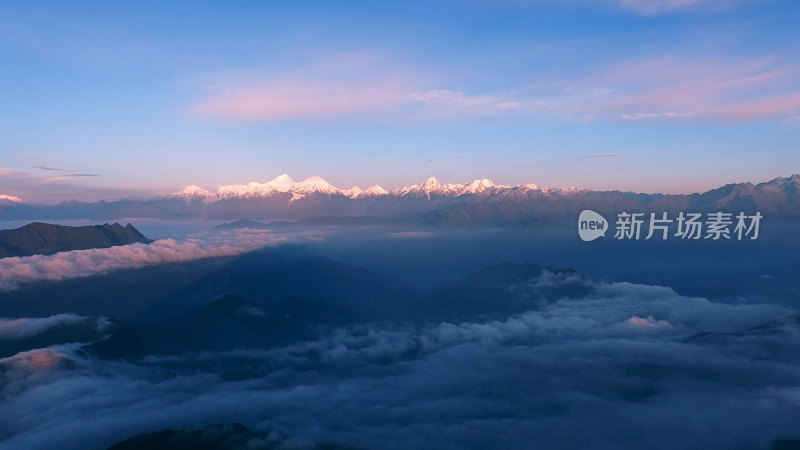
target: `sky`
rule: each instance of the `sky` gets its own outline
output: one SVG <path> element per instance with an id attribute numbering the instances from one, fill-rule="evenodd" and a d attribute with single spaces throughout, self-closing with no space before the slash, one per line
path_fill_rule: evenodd
<path id="1" fill-rule="evenodd" d="M 800 172 L 800 2 L 786 0 L 445 0 L 441 1 L 375 2 L 342 1 L 132 2 L 0 1 L 0 194 L 37 202 L 157 196 L 194 184 L 214 191 L 220 185 L 267 181 L 286 172 L 296 180 L 318 175 L 340 188 L 378 184 L 388 189 L 419 183 L 432 176 L 451 184 L 487 177 L 498 183 L 675 193 L 699 192 L 731 182 L 760 182 Z"/>

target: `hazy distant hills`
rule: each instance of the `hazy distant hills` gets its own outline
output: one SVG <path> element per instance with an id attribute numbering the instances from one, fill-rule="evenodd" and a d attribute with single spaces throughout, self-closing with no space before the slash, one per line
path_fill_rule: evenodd
<path id="1" fill-rule="evenodd" d="M 91 226 L 74 227 L 35 222 L 16 229 L 10 230 L 0 230 L 0 258 L 14 256 L 29 256 L 37 254 L 53 254 L 58 252 L 96 248 L 104 248 L 135 243 L 146 243 L 151 242 L 130 224 L 124 227 L 117 223 Z"/>
<path id="2" fill-rule="evenodd" d="M 661 212 L 682 211 L 703 212 L 720 211 L 752 213 L 758 211 L 771 217 L 800 218 L 800 175 L 781 177 L 760 184 L 744 183 L 730 184 L 702 193 L 688 195 L 666 194 L 646 194 L 617 191 L 592 191 L 574 188 L 550 188 L 529 184 L 514 186 L 495 185 L 491 180 L 484 179 L 462 184 L 441 184 L 433 177 L 423 183 L 389 191 L 379 187 L 339 189 L 317 176 L 297 183 L 283 175 L 269 182 L 219 187 L 216 194 L 193 185 L 170 196 L 150 199 L 105 201 L 93 203 L 66 202 L 55 205 L 40 205 L 12 202 L 0 204 L 0 220 L 82 219 L 107 220 L 126 217 L 172 219 L 204 218 L 209 219 L 233 220 L 245 217 L 256 220 L 290 220 L 313 217 L 369 216 L 381 219 L 401 220 L 430 225 L 467 226 L 523 225 L 544 221 L 572 222 L 577 212 L 587 208 L 603 212 Z"/>

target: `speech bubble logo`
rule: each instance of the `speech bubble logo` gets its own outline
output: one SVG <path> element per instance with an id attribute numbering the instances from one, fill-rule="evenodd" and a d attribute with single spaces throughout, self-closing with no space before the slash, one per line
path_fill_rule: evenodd
<path id="1" fill-rule="evenodd" d="M 583 210 L 580 214 L 578 220 L 578 230 L 579 236 L 582 240 L 587 242 L 592 241 L 600 237 L 605 237 L 605 234 L 608 228 L 608 223 L 604 217 L 598 213 L 591 210 Z"/>

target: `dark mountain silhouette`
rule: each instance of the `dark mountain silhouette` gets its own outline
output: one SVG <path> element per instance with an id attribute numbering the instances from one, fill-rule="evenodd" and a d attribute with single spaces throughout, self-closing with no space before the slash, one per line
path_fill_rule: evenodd
<path id="1" fill-rule="evenodd" d="M 200 426 L 177 430 L 169 429 L 140 434 L 110 446 L 107 450 L 137 450 L 141 449 L 158 450 L 264 450 L 290 448 L 295 448 L 286 444 L 287 437 L 275 431 L 271 431 L 267 433 L 255 433 L 239 423 L 231 424 L 215 424 Z M 350 448 L 334 444 L 302 446 L 306 449 L 330 450 Z"/>
<path id="2" fill-rule="evenodd" d="M 37 254 L 47 255 L 65 251 L 99 248 L 104 248 L 135 243 L 147 243 L 151 242 L 129 223 L 124 227 L 117 223 L 91 226 L 74 227 L 35 222 L 16 229 L 0 231 L 0 257 L 21 256 L 29 256 Z"/>
<path id="3" fill-rule="evenodd" d="M 779 439 L 772 442 L 771 450 L 800 450 L 800 439 Z"/>

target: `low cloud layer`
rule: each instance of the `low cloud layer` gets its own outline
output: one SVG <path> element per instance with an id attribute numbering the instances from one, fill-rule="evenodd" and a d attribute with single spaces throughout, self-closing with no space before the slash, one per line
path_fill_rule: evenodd
<path id="1" fill-rule="evenodd" d="M 36 255 L 28 257 L 13 257 L 0 259 L 0 291 L 16 289 L 21 284 L 39 281 L 53 281 L 87 276 L 121 269 L 136 268 L 151 265 L 187 261 L 205 258 L 231 256 L 252 251 L 267 246 L 284 242 L 286 238 L 274 235 L 266 230 L 245 230 L 235 233 L 208 234 L 194 235 L 182 241 L 171 239 L 158 240 L 150 244 L 136 244 L 99 249 L 79 250 L 59 253 L 52 255 Z"/>
<path id="2" fill-rule="evenodd" d="M 764 304 L 727 304 L 682 296 L 667 288 L 623 283 L 599 283 L 589 297 L 561 300 L 540 310 L 513 315 L 501 320 L 419 325 L 365 324 L 338 329 L 321 339 L 270 350 L 256 349 L 168 356 L 151 355 L 141 364 L 96 360 L 67 346 L 31 352 L 0 360 L 0 416 L 10 418 L 0 424 L 0 440 L 15 449 L 103 447 L 135 433 L 207 423 L 241 422 L 257 431 L 274 430 L 291 437 L 298 448 L 311 443 L 336 442 L 363 448 L 597 448 L 767 448 L 775 438 L 800 438 L 795 422 L 800 410 L 800 330 L 794 309 Z"/>
<path id="3" fill-rule="evenodd" d="M 52 328 L 60 326 L 66 326 L 90 323 L 95 327 L 99 329 L 105 328 L 111 324 L 103 318 L 89 317 L 74 314 L 64 313 L 42 318 L 0 319 L 0 340 L 19 340 L 29 338 L 40 334 Z"/>

